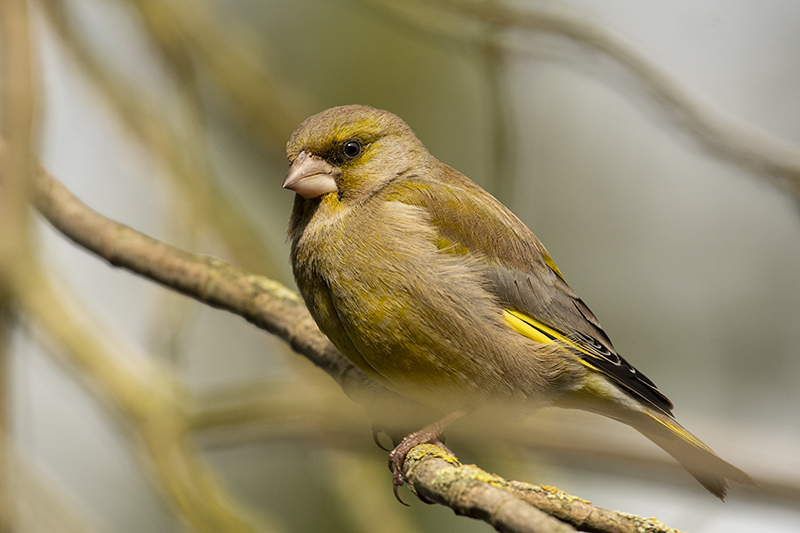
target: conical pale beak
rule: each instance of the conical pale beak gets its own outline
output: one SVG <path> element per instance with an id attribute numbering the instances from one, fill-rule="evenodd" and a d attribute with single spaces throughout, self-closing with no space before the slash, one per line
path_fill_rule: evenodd
<path id="1" fill-rule="evenodd" d="M 307 199 L 316 198 L 324 194 L 338 191 L 335 179 L 339 172 L 338 168 L 326 162 L 322 159 L 302 151 L 293 162 L 287 174 L 282 187 L 291 190 Z"/>

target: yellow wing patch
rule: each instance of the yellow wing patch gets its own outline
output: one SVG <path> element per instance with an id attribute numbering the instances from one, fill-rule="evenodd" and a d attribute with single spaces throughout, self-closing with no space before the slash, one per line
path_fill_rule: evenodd
<path id="1" fill-rule="evenodd" d="M 562 334 L 546 325 L 522 313 L 512 310 L 504 309 L 503 314 L 506 321 L 515 331 L 539 343 L 548 344 L 559 342 L 584 354 L 590 357 L 596 357 L 596 356 L 567 338 Z M 594 370 L 599 370 L 598 368 L 582 358 L 578 360 L 586 366 Z"/>
<path id="2" fill-rule="evenodd" d="M 503 314 L 505 319 L 510 326 L 519 333 L 539 343 L 548 344 L 552 343 L 556 340 L 555 336 L 546 334 L 550 328 L 539 323 L 533 324 L 530 322 L 536 322 L 529 318 L 514 311 L 504 310 Z"/>

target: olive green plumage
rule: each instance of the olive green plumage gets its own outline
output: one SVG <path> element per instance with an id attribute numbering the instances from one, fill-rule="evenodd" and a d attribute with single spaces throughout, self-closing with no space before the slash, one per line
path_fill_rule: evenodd
<path id="1" fill-rule="evenodd" d="M 404 396 L 448 414 L 468 405 L 497 404 L 533 408 L 548 405 L 575 407 L 600 413 L 633 426 L 678 459 L 706 488 L 719 497 L 725 496 L 726 478 L 750 484 L 750 477 L 722 460 L 672 419 L 670 401 L 644 376 L 619 357 L 595 316 L 569 287 L 542 244 L 519 219 L 475 183 L 431 155 L 402 120 L 388 112 L 365 106 L 342 106 L 312 116 L 297 128 L 286 148 L 291 167 L 283 186 L 297 192 L 288 232 L 292 243 L 291 259 L 297 286 L 319 327 L 345 356 L 372 378 Z"/>

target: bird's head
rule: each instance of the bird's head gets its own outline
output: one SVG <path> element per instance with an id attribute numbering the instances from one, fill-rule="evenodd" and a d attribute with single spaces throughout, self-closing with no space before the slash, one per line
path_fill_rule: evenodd
<path id="1" fill-rule="evenodd" d="M 342 202 L 357 202 L 383 187 L 388 182 L 403 176 L 427 162 L 429 154 L 408 125 L 394 114 L 367 106 L 349 105 L 329 109 L 307 119 L 295 131 L 287 144 L 287 156 L 291 166 L 282 187 L 295 191 L 306 199 L 317 198 L 334 192 Z"/>

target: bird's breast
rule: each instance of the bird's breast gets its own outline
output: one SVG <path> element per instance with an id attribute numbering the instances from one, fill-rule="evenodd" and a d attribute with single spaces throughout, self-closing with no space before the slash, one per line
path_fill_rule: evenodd
<path id="1" fill-rule="evenodd" d="M 395 391 L 433 406 L 451 408 L 488 397 L 535 396 L 542 392 L 542 381 L 537 375 L 539 362 L 530 341 L 509 328 L 503 317 L 503 308 L 489 290 L 484 265 L 473 255 L 452 253 L 437 246 L 441 239 L 423 208 L 396 202 L 383 202 L 346 211 L 336 211 L 329 219 L 322 204 L 315 214 L 324 220 L 310 220 L 294 244 L 292 257 L 298 286 L 311 312 L 321 329 L 341 352 L 369 375 Z"/>

